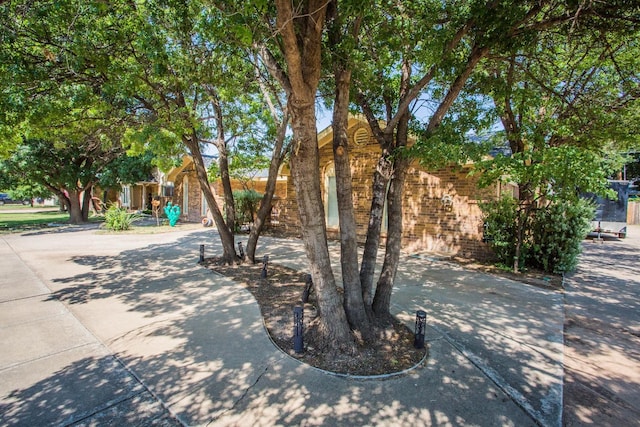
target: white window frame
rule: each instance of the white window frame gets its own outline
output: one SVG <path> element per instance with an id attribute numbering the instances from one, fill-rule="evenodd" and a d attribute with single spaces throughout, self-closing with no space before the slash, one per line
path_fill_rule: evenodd
<path id="1" fill-rule="evenodd" d="M 183 191 L 182 198 L 183 205 L 182 208 L 182 212 L 184 215 L 188 215 L 189 211 L 189 183 L 188 176 L 184 174 L 182 182 L 182 193 Z"/>
<path id="2" fill-rule="evenodd" d="M 130 185 L 124 185 L 120 193 L 120 202 L 122 207 L 130 207 L 131 203 L 131 189 Z"/>
<path id="3" fill-rule="evenodd" d="M 335 165 L 332 163 L 325 168 L 325 198 L 324 202 L 325 208 L 325 218 L 327 229 L 335 229 L 339 228 L 339 214 L 337 196 Z M 333 204 L 335 204 L 335 218 L 329 216 L 332 212 Z"/>
<path id="4" fill-rule="evenodd" d="M 208 204 L 203 191 L 201 191 L 201 215 L 203 216 L 207 216 L 207 213 L 209 209 Z"/>

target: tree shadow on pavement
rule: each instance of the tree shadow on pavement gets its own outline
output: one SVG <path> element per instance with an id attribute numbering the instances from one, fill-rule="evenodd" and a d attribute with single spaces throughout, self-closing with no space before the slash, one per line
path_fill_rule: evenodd
<path id="1" fill-rule="evenodd" d="M 639 239 L 631 235 L 624 239 L 606 240 L 602 243 L 595 241 L 585 241 L 577 271 L 568 276 L 566 289 L 565 358 L 566 381 L 564 397 L 565 407 L 563 422 L 566 426 L 581 425 L 634 425 L 640 416 L 637 403 L 640 399 L 640 280 L 640 267 L 638 263 Z"/>
<path id="2" fill-rule="evenodd" d="M 28 388 L 14 391 L 6 397 L 0 405 L 0 424 L 7 426 L 58 425 L 69 425 L 77 423 L 92 424 L 91 420 L 95 420 L 99 412 L 107 413 L 111 425 L 151 425 L 172 426 L 177 425 L 176 420 L 151 395 L 141 384 L 125 371 L 120 363 L 112 356 L 99 357 L 85 357 L 59 370 L 47 378 L 37 382 Z"/>
<path id="3" fill-rule="evenodd" d="M 522 404 L 542 424 L 556 424 L 562 413 L 562 332 L 563 318 L 562 295 L 556 292 L 531 286 L 489 274 L 465 269 L 457 264 L 439 260 L 408 258 L 400 266 L 394 290 L 394 302 L 410 313 L 420 309 L 427 312 L 427 323 L 440 332 L 462 353 L 475 363 L 481 370 L 499 386 L 509 391 L 511 397 Z"/>
<path id="4" fill-rule="evenodd" d="M 171 242 L 149 245 L 133 250 L 125 250 L 114 256 L 99 253 L 73 256 L 69 261 L 91 269 L 78 274 L 61 274 L 52 280 L 57 289 L 51 297 L 66 304 L 81 322 L 98 337 L 153 394 L 161 399 L 184 424 L 243 425 L 294 425 L 307 424 L 340 425 L 389 424 L 412 425 L 534 425 L 533 420 L 489 379 L 455 349 L 437 336 L 432 336 L 430 363 L 423 368 L 391 379 L 359 380 L 328 375 L 302 364 L 279 351 L 270 341 L 264 329 L 258 306 L 249 292 L 240 286 L 197 265 L 199 244 L 207 243 L 207 254 L 221 249 L 210 242 L 211 234 L 192 233 Z M 43 412 L 52 406 L 79 412 L 81 404 L 56 395 L 66 380 L 77 380 L 80 384 L 79 397 L 104 387 L 118 387 L 117 380 L 111 380 L 101 360 L 87 359 L 72 364 L 25 390 L 15 390 L 3 412 L 14 415 Z M 261 253 L 270 253 L 277 262 L 296 262 L 293 254 L 300 254 L 301 245 L 265 239 L 259 249 Z M 105 375 L 103 382 L 89 378 L 92 373 Z M 122 387 L 123 393 L 138 389 Z"/>

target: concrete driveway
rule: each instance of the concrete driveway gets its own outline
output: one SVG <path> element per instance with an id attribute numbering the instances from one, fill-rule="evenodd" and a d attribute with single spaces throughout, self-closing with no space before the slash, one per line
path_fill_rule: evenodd
<path id="1" fill-rule="evenodd" d="M 0 337 L 4 350 L 0 358 L 0 425 L 396 425 L 560 426 L 562 409 L 562 331 L 564 316 L 561 293 L 531 287 L 486 274 L 467 271 L 455 265 L 425 258 L 404 257 L 393 298 L 395 314 L 412 326 L 416 308 L 426 309 L 430 357 L 425 365 L 403 376 L 370 380 L 332 376 L 301 364 L 276 349 L 265 333 L 257 303 L 244 288 L 197 265 L 199 244 L 206 244 L 207 256 L 221 250 L 212 229 L 179 230 L 165 234 L 98 234 L 95 229 L 73 228 L 0 236 L 0 296 Z M 299 241 L 264 238 L 258 251 L 275 262 L 303 269 L 306 263 Z"/>
<path id="2" fill-rule="evenodd" d="M 637 425 L 640 415 L 640 226 L 630 226 L 626 239 L 606 239 L 603 243 L 585 242 L 578 270 L 567 278 L 566 285 L 565 363 L 564 424 L 568 426 L 610 426 L 617 427 Z"/>

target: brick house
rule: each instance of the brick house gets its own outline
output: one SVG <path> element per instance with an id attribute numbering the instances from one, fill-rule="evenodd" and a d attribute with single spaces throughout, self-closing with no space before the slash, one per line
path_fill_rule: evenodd
<path id="1" fill-rule="evenodd" d="M 403 212 L 404 229 L 402 247 L 407 252 L 432 252 L 471 258 L 486 258 L 491 255 L 489 248 L 483 241 L 483 219 L 478 203 L 479 199 L 495 198 L 502 191 L 512 191 L 508 189 L 494 188 L 479 190 L 476 178 L 467 176 L 471 166 L 453 166 L 427 171 L 416 162 L 408 170 L 405 186 Z M 380 151 L 378 144 L 364 119 L 352 116 L 349 120 L 347 133 L 350 141 L 350 153 L 353 181 L 353 195 L 359 240 L 364 243 L 371 199 L 371 182 Z M 169 172 L 165 178 L 174 184 L 173 203 L 182 206 L 182 221 L 199 222 L 205 217 L 211 217 L 199 186 L 191 158 L 185 155 L 182 165 Z M 337 203 L 332 146 L 332 130 L 330 126 L 318 134 L 322 187 L 328 236 L 333 239 L 339 237 Z M 279 176 L 271 216 L 272 222 L 289 234 L 299 234 L 300 224 L 295 193 L 288 166 L 284 165 Z M 234 180 L 231 185 L 234 190 L 247 187 L 263 193 L 266 183 L 266 176 L 259 176 L 244 184 Z M 212 183 L 215 196 L 221 209 L 223 205 L 221 182 Z M 211 157 L 204 160 L 209 163 L 215 159 Z M 383 224 L 383 239 L 385 235 L 386 224 Z"/>
<path id="2" fill-rule="evenodd" d="M 104 189 L 96 186 L 93 191 L 93 196 L 94 202 L 106 209 L 111 204 L 125 208 L 129 211 L 139 212 L 151 210 L 151 202 L 153 198 L 163 195 L 164 186 L 162 184 L 163 173 L 158 170 L 156 168 L 146 180 L 130 184 L 124 184 L 120 189 Z"/>
<path id="3" fill-rule="evenodd" d="M 427 171 L 416 162 L 408 169 L 404 192 L 403 215 L 404 226 L 402 248 L 408 252 L 433 252 L 472 258 L 487 258 L 491 252 L 483 240 L 483 221 L 478 199 L 494 198 L 499 190 L 495 188 L 480 191 L 476 183 L 477 179 L 468 175 L 470 165 L 464 167 L 454 166 Z M 348 132 L 353 181 L 353 197 L 359 240 L 364 243 L 371 199 L 371 182 L 380 151 L 379 145 L 373 136 L 367 123 L 363 118 L 349 117 Z M 328 235 L 334 239 L 339 237 L 337 202 L 332 145 L 332 129 L 329 127 L 318 134 L 320 167 Z M 287 182 L 287 198 L 280 201 L 280 222 L 291 231 L 300 227 L 293 184 L 290 178 Z M 288 175 L 286 167 L 282 175 Z M 383 238 L 386 227 L 383 223 Z"/>
<path id="4" fill-rule="evenodd" d="M 180 220 L 187 222 L 200 222 L 202 218 L 207 216 L 208 208 L 202 194 L 195 170 L 194 162 L 190 156 L 183 156 L 181 164 L 167 172 L 165 177 L 168 189 L 166 193 L 171 198 L 167 199 L 174 205 L 180 206 L 181 212 Z M 214 159 L 212 156 L 204 156 L 205 166 L 208 167 Z"/>
<path id="5" fill-rule="evenodd" d="M 192 158 L 184 155 L 181 165 L 170 170 L 166 175 L 166 180 L 173 188 L 171 202 L 181 207 L 181 220 L 187 222 L 200 222 L 205 218 L 212 218 L 198 180 Z M 266 187 L 266 175 L 258 174 L 250 180 L 243 182 L 233 179 L 231 181 L 232 190 L 254 190 L 259 193 L 263 194 Z M 286 177 L 279 177 L 276 184 L 276 190 L 274 198 L 274 204 L 278 203 L 281 198 L 286 198 L 287 187 L 286 182 Z M 223 192 L 221 181 L 217 180 L 211 184 L 216 201 L 222 211 L 224 205 Z M 212 156 L 204 156 L 205 165 L 207 169 L 216 158 Z"/>

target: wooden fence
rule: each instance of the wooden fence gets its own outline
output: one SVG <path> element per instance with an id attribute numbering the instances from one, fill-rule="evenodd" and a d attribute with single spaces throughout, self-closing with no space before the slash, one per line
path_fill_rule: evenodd
<path id="1" fill-rule="evenodd" d="M 640 202 L 629 201 L 627 205 L 627 224 L 632 225 L 636 225 L 640 224 Z"/>

